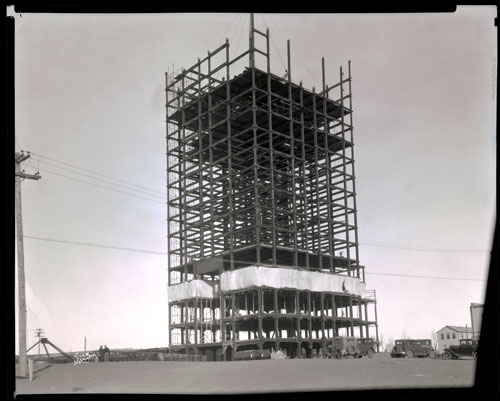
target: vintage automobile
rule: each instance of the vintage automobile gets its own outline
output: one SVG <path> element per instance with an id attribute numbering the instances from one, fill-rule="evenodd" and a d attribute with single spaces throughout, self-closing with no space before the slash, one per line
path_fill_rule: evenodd
<path id="1" fill-rule="evenodd" d="M 340 359 L 344 358 L 349 357 L 357 358 L 359 354 L 358 345 L 358 338 L 354 337 L 341 336 L 332 338 L 332 343 L 328 347 L 328 353 L 330 358 L 335 358 Z"/>
<path id="2" fill-rule="evenodd" d="M 358 357 L 367 356 L 369 357 L 367 358 L 373 358 L 376 352 L 376 348 L 377 342 L 375 341 L 371 338 L 357 338 Z"/>
<path id="3" fill-rule="evenodd" d="M 399 339 L 395 341 L 395 345 L 392 350 L 391 357 L 396 358 L 401 358 L 408 357 L 406 358 L 421 357 L 428 357 L 434 354 L 434 349 L 430 339 L 421 339 L 417 340 L 409 339 Z"/>
<path id="4" fill-rule="evenodd" d="M 451 345 L 443 351 L 443 355 L 442 355 L 444 359 L 457 359 L 461 357 L 472 357 L 477 360 L 478 350 L 478 341 L 473 339 L 461 339 L 458 345 Z"/>

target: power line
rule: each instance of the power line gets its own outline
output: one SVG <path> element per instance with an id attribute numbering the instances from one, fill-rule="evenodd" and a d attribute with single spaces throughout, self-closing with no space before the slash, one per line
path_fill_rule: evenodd
<path id="1" fill-rule="evenodd" d="M 488 281 L 484 279 L 462 278 L 453 277 L 433 276 L 416 275 L 396 274 L 392 273 L 372 272 L 365 272 L 366 275 L 376 275 L 389 276 L 402 277 L 415 278 L 436 279 L 453 280 L 474 281 L 483 281 L 481 282 Z"/>
<path id="2" fill-rule="evenodd" d="M 40 162 L 60 169 L 89 178 L 96 180 L 98 180 L 109 184 L 121 187 L 125 189 L 133 191 L 150 196 L 156 197 L 160 199 L 165 199 L 161 196 L 152 194 L 139 190 L 132 188 L 130 188 L 124 185 L 112 182 L 112 181 L 105 180 L 101 178 L 94 177 L 90 175 L 81 173 L 64 167 L 58 166 L 58 165 L 41 160 L 34 158 L 33 159 Z"/>
<path id="3" fill-rule="evenodd" d="M 425 252 L 457 253 L 489 253 L 492 251 L 486 250 L 451 249 L 435 248 L 430 248 L 410 245 L 369 240 L 360 240 L 360 244 L 370 246 L 405 250 Z M 40 167 L 39 170 L 45 171 L 50 173 L 56 175 L 91 185 L 128 195 L 158 203 L 165 204 L 165 202 L 159 202 L 159 201 L 135 195 L 112 188 L 72 177 L 57 173 Z M 97 179 L 110 184 L 119 186 L 123 188 L 150 196 L 161 198 L 160 196 L 146 193 L 132 188 L 128 188 L 122 185 L 93 177 L 61 167 L 45 161 L 33 158 L 34 160 L 77 174 L 93 179 Z M 32 164 L 31 167 L 35 168 Z"/>
<path id="4" fill-rule="evenodd" d="M 144 253 L 157 254 L 167 256 L 166 252 L 138 249 L 92 243 L 56 239 L 40 237 L 30 236 L 25 235 L 24 238 L 26 238 L 44 241 L 55 242 L 78 245 L 114 249 L 121 250 Z M 377 275 L 399 277 L 433 279 L 451 280 L 470 281 L 479 281 L 483 282 L 488 280 L 481 279 L 465 278 L 452 277 L 436 276 L 414 275 L 401 274 L 378 272 L 364 272 L 368 275 Z M 255 262 L 251 262 L 239 260 L 234 260 L 234 262 L 251 265 Z M 215 257 L 214 260 L 224 261 L 224 259 L 219 257 Z"/>
<path id="5" fill-rule="evenodd" d="M 359 244 L 363 244 L 369 246 L 382 247 L 398 249 L 417 251 L 432 252 L 437 252 L 460 253 L 486 253 L 491 251 L 485 250 L 474 250 L 452 249 L 428 248 L 424 247 L 414 246 L 404 244 L 388 243 L 374 241 L 368 240 L 360 240 Z"/>
<path id="6" fill-rule="evenodd" d="M 122 191 L 108 187 L 94 183 L 89 182 L 84 180 L 76 179 L 78 178 L 71 177 L 48 170 L 40 168 L 40 170 L 59 176 L 63 177 L 80 182 L 106 189 L 112 191 L 121 193 L 130 196 L 142 199 L 161 204 L 166 204 L 166 202 L 162 202 L 155 200 L 132 194 Z"/>
<path id="7" fill-rule="evenodd" d="M 46 156 L 33 152 L 30 153 L 46 159 L 54 161 L 58 163 L 66 165 L 75 168 L 94 174 L 100 176 L 110 179 L 125 183 L 129 185 L 148 190 L 149 191 L 156 192 L 163 195 L 166 195 L 166 192 L 163 192 L 152 189 L 139 185 L 120 179 L 102 174 L 94 171 L 83 168 L 72 164 L 60 161 L 56 159 Z"/>
<path id="8" fill-rule="evenodd" d="M 122 247 L 110 245 L 106 245 L 93 243 L 81 242 L 65 240 L 49 238 L 32 236 L 24 235 L 24 239 L 25 238 L 43 241 L 70 244 L 85 246 L 104 248 L 122 250 L 135 252 L 155 254 L 164 255 L 168 254 L 165 252 L 146 250 L 131 248 Z"/>

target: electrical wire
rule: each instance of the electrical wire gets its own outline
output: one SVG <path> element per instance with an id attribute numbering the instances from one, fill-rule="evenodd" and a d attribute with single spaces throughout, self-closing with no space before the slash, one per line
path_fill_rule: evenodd
<path id="1" fill-rule="evenodd" d="M 102 248 L 122 250 L 136 252 L 144 253 L 155 254 L 166 256 L 168 253 L 164 252 L 131 248 L 121 247 L 117 246 L 100 244 L 83 242 L 72 241 L 34 236 L 24 235 L 23 238 L 25 238 L 43 241 L 70 244 L 85 246 Z"/>
<path id="2" fill-rule="evenodd" d="M 143 253 L 154 254 L 166 256 L 166 252 L 129 248 L 117 246 L 83 242 L 72 241 L 41 237 L 24 235 L 24 238 L 45 241 L 86 246 L 122 250 Z M 435 276 L 417 275 L 401 274 L 378 272 L 365 272 L 366 275 L 375 275 L 399 277 L 410 278 L 438 279 L 447 280 L 474 281 L 485 282 L 485 279 L 463 278 L 455 277 Z M 234 260 L 235 263 L 239 263 L 252 265 L 256 262 L 252 262 L 240 260 Z M 225 261 L 224 259 L 219 257 L 214 257 L 213 260 Z"/>
<path id="3" fill-rule="evenodd" d="M 413 251 L 434 252 L 460 253 L 489 253 L 492 251 L 484 250 L 478 250 L 456 249 L 446 249 L 432 248 L 420 247 L 403 244 L 387 243 L 368 240 L 360 240 L 359 243 L 368 246 L 382 247 L 396 249 L 409 250 Z"/>
<path id="4" fill-rule="evenodd" d="M 68 163 L 43 155 L 39 154 L 40 153 L 31 152 L 32 155 L 34 155 L 65 165 L 75 168 L 103 177 L 121 182 L 125 183 L 129 185 L 148 190 L 149 191 L 156 192 L 163 195 L 166 195 L 166 192 L 164 192 L 152 189 L 139 185 L 120 179 L 106 175 L 90 170 L 81 167 Z"/>
<path id="5" fill-rule="evenodd" d="M 166 202 L 162 202 L 155 200 L 132 194 L 122 191 L 101 185 L 72 177 L 71 177 L 51 171 L 46 169 L 40 168 L 41 171 L 43 171 L 59 176 L 67 178 L 73 180 L 91 185 L 102 188 L 112 191 L 117 192 L 128 195 L 129 196 L 138 198 L 142 199 L 161 204 L 166 204 Z"/>
<path id="6" fill-rule="evenodd" d="M 453 280 L 474 281 L 478 281 L 483 282 L 488 280 L 483 279 L 463 278 L 452 277 L 436 276 L 434 276 L 414 275 L 398 274 L 391 273 L 375 272 L 365 272 L 366 275 L 371 275 L 392 276 L 398 277 L 417 278 L 436 279 Z"/>
<path id="7" fill-rule="evenodd" d="M 81 173 L 80 172 L 65 168 L 52 163 L 47 162 L 39 159 L 33 158 L 33 160 L 41 162 L 41 163 L 49 165 L 63 170 L 89 178 L 96 180 L 98 180 L 109 184 L 121 187 L 125 189 L 137 192 L 143 194 L 161 199 L 164 199 L 164 197 L 157 195 L 151 194 L 143 191 L 128 187 L 124 185 L 116 183 L 89 175 Z"/>

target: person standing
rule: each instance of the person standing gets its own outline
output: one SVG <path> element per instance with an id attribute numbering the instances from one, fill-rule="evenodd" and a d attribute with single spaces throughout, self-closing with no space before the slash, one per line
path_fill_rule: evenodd
<path id="1" fill-rule="evenodd" d="M 103 345 L 101 345 L 98 352 L 99 354 L 99 361 L 102 362 L 104 361 L 104 350 L 102 346 Z"/>
<path id="2" fill-rule="evenodd" d="M 110 351 L 106 344 L 103 350 L 104 358 L 104 362 L 109 362 L 109 359 Z"/>

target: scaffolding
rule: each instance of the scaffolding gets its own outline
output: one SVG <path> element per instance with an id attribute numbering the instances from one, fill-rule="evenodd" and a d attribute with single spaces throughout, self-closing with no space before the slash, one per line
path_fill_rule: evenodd
<path id="1" fill-rule="evenodd" d="M 192 66 L 176 74 L 166 74 L 166 101 L 168 202 L 168 285 L 186 294 L 169 297 L 169 341 L 172 348 L 188 353 L 208 353 L 210 359 L 219 351 L 223 359 L 230 359 L 232 351 L 248 349 L 287 349 L 287 355 L 301 357 L 305 348 L 325 349 L 328 339 L 341 334 L 369 337 L 369 327 L 376 326 L 376 320 L 368 319 L 368 305 L 375 306 L 375 300 L 364 296 L 363 291 L 346 291 L 344 287 L 353 283 L 365 283 L 364 267 L 359 262 L 354 156 L 350 60 L 346 75 L 340 66 L 338 82 L 330 86 L 326 84 L 324 59 L 322 59 L 322 91 L 310 90 L 293 82 L 289 40 L 287 44 L 287 69 L 285 78 L 272 74 L 270 64 L 269 29 L 263 32 L 255 28 L 251 17 L 248 50 L 231 59 L 229 40 Z M 281 285 L 280 281 L 252 282 L 251 278 L 243 288 L 221 288 L 222 279 L 232 271 L 241 276 L 250 274 L 250 268 L 273 269 L 285 278 L 287 269 L 304 271 L 304 280 L 322 279 L 316 273 L 346 277 L 340 286 L 325 289 L 303 288 L 293 282 Z M 233 71 L 247 56 L 249 65 L 238 71 Z M 256 35 L 265 41 L 264 50 L 256 46 Z M 257 68 L 256 57 L 263 62 L 264 68 Z"/>

